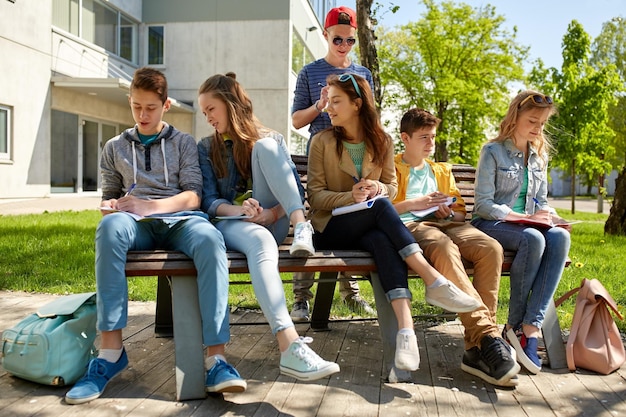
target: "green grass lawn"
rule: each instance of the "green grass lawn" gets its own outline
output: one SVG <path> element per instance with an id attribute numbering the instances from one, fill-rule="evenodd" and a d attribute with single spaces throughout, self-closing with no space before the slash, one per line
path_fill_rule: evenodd
<path id="1" fill-rule="evenodd" d="M 94 233 L 101 214 L 95 210 L 77 212 L 69 211 L 31 215 L 0 216 L 0 290 L 7 290 L 59 294 L 95 291 L 94 263 Z M 565 270 L 557 292 L 557 296 L 579 285 L 583 278 L 598 278 L 620 306 L 626 305 L 626 287 L 623 283 L 626 264 L 623 253 L 626 242 L 626 237 L 604 236 L 603 229 L 607 214 L 578 213 L 572 216 L 568 211 L 558 211 L 563 218 L 584 221 L 573 226 L 572 245 L 570 252 L 571 266 Z M 154 300 L 156 295 L 156 277 L 129 279 L 129 299 L 145 301 Z M 251 285 L 231 285 L 229 299 L 230 305 L 246 308 L 258 308 Z M 441 310 L 424 303 L 424 287 L 421 280 L 413 279 L 409 283 L 414 296 L 413 304 L 415 316 L 438 314 Z M 503 277 L 501 281 L 498 321 L 502 325 L 506 320 L 508 307 L 509 277 Z M 574 305 L 574 298 L 559 308 L 559 318 L 562 326 L 567 329 L 571 323 Z M 331 314 L 340 317 L 349 317 L 350 312 L 341 302 L 337 290 Z M 369 282 L 360 282 L 362 295 L 373 304 L 373 295 Z M 285 284 L 285 291 L 289 307 L 293 300 L 290 284 Z M 626 331 L 626 323 L 617 321 L 621 331 Z M 285 279 L 291 278 L 290 274 L 284 274 Z"/>

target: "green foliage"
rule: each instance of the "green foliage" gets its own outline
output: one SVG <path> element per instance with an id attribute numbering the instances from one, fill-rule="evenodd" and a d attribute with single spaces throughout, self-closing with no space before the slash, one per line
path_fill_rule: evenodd
<path id="1" fill-rule="evenodd" d="M 383 99 L 386 108 L 394 108 L 402 112 L 411 107 L 421 107 L 431 111 L 443 120 L 439 129 L 435 159 L 476 164 L 487 126 L 497 126 L 509 99 L 509 83 L 523 78 L 522 64 L 529 50 L 517 44 L 515 29 L 512 34 L 503 27 L 504 17 L 497 15 L 493 6 L 489 5 L 479 8 L 447 1 L 438 2 L 423 0 L 426 10 L 421 19 L 407 24 L 396 30 L 386 31 L 381 28 L 378 33 L 381 82 L 384 86 Z"/>
<path id="2" fill-rule="evenodd" d="M 626 119 L 624 116 L 626 113 L 626 20 L 620 17 L 616 17 L 610 21 L 603 24 L 602 31 L 593 42 L 591 50 L 591 56 L 590 63 L 598 71 L 613 64 L 620 77 L 621 85 L 617 102 L 610 104 L 608 110 L 608 124 L 615 133 L 615 137 L 610 143 L 611 147 L 615 149 L 615 157 L 612 161 L 609 157 L 607 159 L 615 169 L 620 170 L 626 163 Z"/>
<path id="3" fill-rule="evenodd" d="M 616 93 L 620 87 L 620 80 L 613 64 L 594 69 L 590 62 L 590 38 L 580 23 L 573 19 L 563 39 L 563 64 L 560 71 L 553 68 L 545 69 L 540 61 L 530 74 L 530 81 L 543 92 L 552 96 L 557 104 L 558 114 L 553 117 L 547 129 L 551 136 L 556 150 L 551 167 L 558 167 L 570 175 L 574 184 L 577 176 L 581 177 L 587 186 L 593 184 L 599 176 L 610 172 L 612 168 L 610 161 L 614 159 L 615 151 L 613 139 L 616 133 L 609 127 L 608 110 L 615 103 Z"/>

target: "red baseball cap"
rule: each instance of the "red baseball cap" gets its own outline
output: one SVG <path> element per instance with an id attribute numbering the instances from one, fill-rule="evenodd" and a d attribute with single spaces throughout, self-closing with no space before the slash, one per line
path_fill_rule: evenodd
<path id="1" fill-rule="evenodd" d="M 348 7 L 344 6 L 342 6 L 331 9 L 326 16 L 325 22 L 324 29 L 337 25 L 342 24 L 348 25 L 356 29 L 357 25 L 356 15 L 355 11 Z"/>

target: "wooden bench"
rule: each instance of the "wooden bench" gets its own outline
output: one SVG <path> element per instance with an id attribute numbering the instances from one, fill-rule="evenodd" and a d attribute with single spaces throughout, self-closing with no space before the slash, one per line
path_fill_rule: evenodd
<path id="1" fill-rule="evenodd" d="M 127 277 L 146 276 L 158 276 L 157 301 L 155 324 L 155 331 L 158 336 L 174 336 L 175 344 L 177 400 L 204 398 L 204 374 L 202 344 L 202 332 L 196 280 L 196 271 L 192 260 L 180 252 L 156 250 L 152 251 L 134 251 L 127 253 L 126 272 Z M 358 250 L 335 250 L 317 251 L 314 256 L 306 258 L 292 257 L 289 253 L 290 238 L 279 247 L 279 271 L 288 273 L 301 272 L 319 272 L 319 277 L 315 279 L 317 287 L 311 319 L 311 328 L 316 331 L 330 330 L 328 326 L 331 307 L 339 272 L 355 271 L 375 273 L 376 266 L 369 252 Z M 468 165 L 453 165 L 453 173 L 462 196 L 466 203 L 469 221 L 474 204 L 474 190 L 475 168 Z M 228 251 L 229 274 L 249 274 L 247 261 L 244 255 L 238 252 Z M 291 155 L 303 182 L 306 186 L 307 162 L 306 156 Z M 505 251 L 502 272 L 504 276 L 509 274 L 514 252 Z M 473 266 L 467 261 L 465 265 L 468 275 L 473 275 Z M 381 287 L 373 282 L 376 297 L 380 297 Z M 184 340 L 184 344 L 175 342 Z M 231 283 L 242 283 L 240 280 Z M 284 283 L 291 283 L 290 279 Z"/>

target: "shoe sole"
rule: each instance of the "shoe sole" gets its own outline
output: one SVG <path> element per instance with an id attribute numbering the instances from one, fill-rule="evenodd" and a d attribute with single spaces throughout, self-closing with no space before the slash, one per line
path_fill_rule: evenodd
<path id="1" fill-rule="evenodd" d="M 340 368 L 338 364 L 332 362 L 331 364 L 323 368 L 316 371 L 308 372 L 300 372 L 296 370 L 282 366 L 280 366 L 280 370 L 281 374 L 292 377 L 299 380 L 304 381 L 311 381 L 321 379 L 329 376 L 336 373 L 340 372 Z"/>
<path id="2" fill-rule="evenodd" d="M 455 307 L 447 306 L 435 300 L 426 297 L 426 302 L 430 304 L 444 309 L 450 312 L 459 313 L 467 313 L 475 311 L 479 306 L 480 308 L 480 303 L 475 299 L 476 303 L 473 307 L 467 306 L 469 307 Z"/>
<path id="3" fill-rule="evenodd" d="M 301 317 L 297 316 L 299 317 L 290 316 L 293 322 L 306 322 L 310 320 L 309 316 Z"/>
<path id="4" fill-rule="evenodd" d="M 247 383 L 242 380 L 230 380 L 210 387 L 208 386 L 205 387 L 206 392 L 211 393 L 237 393 L 244 392 L 247 388 Z"/>
<path id="5" fill-rule="evenodd" d="M 516 352 L 516 358 L 519 363 L 532 374 L 536 375 L 540 372 L 541 368 L 534 364 L 531 359 L 527 356 L 522 347 L 513 329 L 511 327 L 506 333 L 507 339 Z"/>
<path id="6" fill-rule="evenodd" d="M 314 253 L 307 249 L 303 248 L 295 248 L 297 249 L 290 250 L 290 255 L 296 257 L 309 257 L 314 255 Z"/>
<path id="7" fill-rule="evenodd" d="M 83 404 L 94 400 L 100 397 L 104 391 L 104 390 L 101 392 L 93 395 L 89 397 L 77 398 L 65 397 L 65 401 L 67 404 L 76 405 Z"/>
<path id="8" fill-rule="evenodd" d="M 515 366 L 501 378 L 497 379 L 485 373 L 479 369 L 474 368 L 461 362 L 461 369 L 465 372 L 478 377 L 487 382 L 491 384 L 496 386 L 507 387 L 514 387 L 518 385 L 520 381 L 516 377 L 521 369 L 519 364 L 515 363 Z"/>

